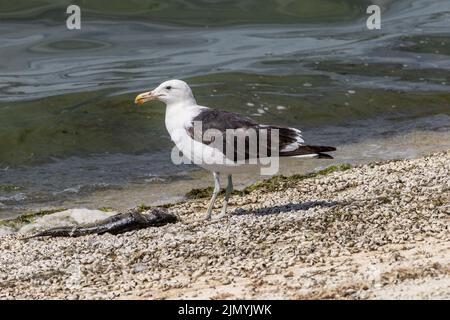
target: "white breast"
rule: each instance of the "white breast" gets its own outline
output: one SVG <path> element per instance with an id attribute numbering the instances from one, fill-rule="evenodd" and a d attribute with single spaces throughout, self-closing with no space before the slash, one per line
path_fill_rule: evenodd
<path id="1" fill-rule="evenodd" d="M 174 142 L 179 139 L 180 131 L 185 129 L 191 123 L 193 118 L 199 113 L 200 108 L 197 106 L 188 106 L 180 104 L 174 105 L 168 105 L 166 109 L 165 122 L 166 128 L 171 137 Z"/>

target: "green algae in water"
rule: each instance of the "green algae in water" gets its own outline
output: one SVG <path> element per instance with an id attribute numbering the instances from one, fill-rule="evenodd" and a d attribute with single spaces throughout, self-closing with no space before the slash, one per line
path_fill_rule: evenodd
<path id="1" fill-rule="evenodd" d="M 291 176 L 277 175 L 272 177 L 255 183 L 241 190 L 234 190 L 232 194 L 235 195 L 245 195 L 251 193 L 252 191 L 259 190 L 267 192 L 279 191 L 288 184 L 297 182 L 306 179 L 327 175 L 332 173 L 345 171 L 351 169 L 351 164 L 340 164 L 338 165 L 334 165 L 318 171 L 306 174 L 296 174 Z M 186 194 L 186 198 L 191 199 L 202 199 L 211 197 L 213 191 L 213 187 L 209 187 L 205 188 L 199 188 L 193 189 Z M 219 196 L 225 195 L 225 190 L 221 190 Z"/>
<path id="2" fill-rule="evenodd" d="M 450 75 L 447 70 L 426 68 L 416 69 L 408 67 L 403 64 L 389 63 L 340 63 L 337 61 L 326 61 L 316 64 L 309 64 L 308 66 L 317 70 L 335 73 L 343 75 L 355 75 L 371 77 L 382 77 L 399 78 L 397 80 L 419 82 L 426 82 L 440 84 L 450 82 Z"/>
<path id="3" fill-rule="evenodd" d="M 257 121 L 263 123 L 289 125 L 305 130 L 311 127 L 333 125 L 344 125 L 350 122 L 375 118 L 380 116 L 401 118 L 402 115 L 411 118 L 441 113 L 449 113 L 449 103 L 450 93 L 430 91 L 426 92 L 379 89 L 355 88 L 343 85 L 331 80 L 327 76 L 319 75 L 284 75 L 280 76 L 239 73 L 220 73 L 199 77 L 195 77 L 188 80 L 194 84 L 194 91 L 200 104 L 235 112 L 252 117 L 261 106 L 269 108 L 268 112 L 258 116 Z M 288 110 L 284 111 L 276 110 L 280 104 Z M 352 95 L 348 93 L 348 89 L 356 89 Z M 253 103 L 254 107 L 249 107 L 247 103 Z"/>
<path id="4" fill-rule="evenodd" d="M 433 35 L 427 36 L 408 36 L 402 37 L 402 46 L 399 47 L 400 50 L 411 52 L 433 54 L 446 55 L 450 55 L 450 36 L 446 35 L 439 36 Z"/>
<path id="5" fill-rule="evenodd" d="M 0 192 L 9 192 L 20 191 L 24 189 L 23 187 L 14 185 L 1 185 L 0 183 Z"/>
<path id="6" fill-rule="evenodd" d="M 43 50 L 47 51 L 48 49 L 63 50 L 68 50 L 66 51 L 75 50 L 96 50 L 101 49 L 109 45 L 109 44 L 98 41 L 83 39 L 71 39 L 69 40 L 62 40 L 46 43 L 40 46 L 34 46 L 32 50 L 34 51 L 39 50 Z"/>
<path id="7" fill-rule="evenodd" d="M 110 207 L 102 207 L 98 209 L 99 211 L 106 212 L 112 212 L 116 211 L 114 208 Z"/>
<path id="8" fill-rule="evenodd" d="M 262 181 L 256 183 L 245 188 L 242 192 L 245 194 L 247 194 L 255 190 L 261 190 L 267 192 L 279 191 L 284 188 L 287 184 L 297 182 L 303 180 L 326 175 L 330 174 L 334 172 L 338 172 L 345 171 L 351 169 L 351 164 L 340 164 L 338 165 L 334 165 L 318 171 L 306 174 L 297 174 L 290 176 L 278 175 Z"/>
<path id="9" fill-rule="evenodd" d="M 136 93 L 111 96 L 111 89 L 94 92 L 83 92 L 59 95 L 33 101 L 15 102 L 13 107 L 9 102 L 0 102 L 0 167 L 14 165 L 43 163 L 53 158 L 63 158 L 93 154 L 112 153 L 137 154 L 141 153 L 168 150 L 173 146 L 164 126 L 165 106 L 159 102 L 150 103 L 138 108 L 133 102 Z M 251 117 L 261 123 L 292 126 L 306 131 L 312 127 L 332 125 L 346 125 L 354 121 L 371 119 L 381 116 L 392 119 L 415 118 L 438 114 L 450 114 L 450 92 L 410 92 L 380 89 L 356 89 L 353 94 L 348 94 L 349 87 L 341 88 L 339 84 L 322 75 L 285 75 L 279 76 L 242 73 L 216 73 L 187 79 L 192 86 L 195 95 L 199 104 L 234 112 Z M 262 106 L 269 109 L 263 115 L 254 116 Z M 346 72 L 356 69 L 345 66 Z M 286 109 L 281 111 L 276 108 L 280 105 Z"/>
<path id="10" fill-rule="evenodd" d="M 11 227 L 17 229 L 21 227 L 22 225 L 34 222 L 36 218 L 47 215 L 59 212 L 66 210 L 67 209 L 53 209 L 51 210 L 42 210 L 37 212 L 33 212 L 25 213 L 15 218 L 11 219 L 4 220 L 0 220 L 0 225 L 5 226 Z"/>
<path id="11" fill-rule="evenodd" d="M 163 131 L 164 108 L 137 108 L 134 104 L 134 94 L 123 95 L 112 97 L 108 97 L 105 91 L 65 94 L 32 101 L 16 102 L 12 108 L 8 102 L 0 103 L 0 166 L 43 163 L 54 157 L 62 158 L 95 153 L 134 153 L 149 149 L 158 150 L 171 147 L 169 141 L 162 139 L 155 141 L 152 137 Z"/>

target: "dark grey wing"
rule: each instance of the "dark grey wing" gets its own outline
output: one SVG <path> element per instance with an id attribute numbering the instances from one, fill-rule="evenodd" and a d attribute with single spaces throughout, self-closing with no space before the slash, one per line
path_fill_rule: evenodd
<path id="1" fill-rule="evenodd" d="M 231 112 L 205 108 L 193 119 L 191 124 L 187 129 L 188 134 L 195 140 L 209 146 L 217 149 L 221 152 L 228 158 L 234 161 L 245 160 L 258 157 L 258 144 L 257 140 L 258 132 L 260 127 L 258 123 L 251 119 Z"/>
<path id="2" fill-rule="evenodd" d="M 258 123 L 251 119 L 231 112 L 205 108 L 193 119 L 193 122 L 197 121 L 201 122 L 205 131 L 209 129 L 213 129 L 218 130 L 225 133 L 227 129 L 254 128 L 259 126 Z"/>
<path id="3" fill-rule="evenodd" d="M 193 119 L 191 125 L 186 129 L 189 135 L 195 140 L 203 143 L 219 150 L 230 159 L 234 161 L 244 161 L 250 159 L 273 156 L 275 152 L 280 156 L 290 156 L 310 154 L 316 154 L 314 148 L 305 148 L 300 130 L 281 126 L 277 126 L 261 125 L 249 118 L 230 112 L 205 108 Z M 278 137 L 278 146 L 272 142 L 272 130 L 277 130 L 277 134 L 273 133 Z"/>

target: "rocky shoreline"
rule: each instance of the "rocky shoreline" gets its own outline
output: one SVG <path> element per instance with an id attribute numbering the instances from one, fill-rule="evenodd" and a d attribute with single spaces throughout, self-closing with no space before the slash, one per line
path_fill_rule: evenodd
<path id="1" fill-rule="evenodd" d="M 207 222 L 201 220 L 208 200 L 202 199 L 188 201 L 171 206 L 169 210 L 179 216 L 180 222 L 161 227 L 144 229 L 115 236 L 110 234 L 85 236 L 78 238 L 43 238 L 24 240 L 20 234 L 8 235 L 0 238 L 0 299 L 22 298 L 29 299 L 55 298 L 60 299 L 121 299 L 126 298 L 149 299 L 200 298 L 219 299 L 260 298 L 312 299 L 317 298 L 363 299 L 390 298 L 450 298 L 450 150 L 417 159 L 370 164 L 344 170 L 336 170 L 306 177 L 274 178 L 230 199 L 231 217 Z"/>

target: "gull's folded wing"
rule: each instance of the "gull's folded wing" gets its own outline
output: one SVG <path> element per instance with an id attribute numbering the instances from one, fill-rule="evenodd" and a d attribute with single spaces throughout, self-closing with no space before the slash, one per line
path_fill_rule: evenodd
<path id="1" fill-rule="evenodd" d="M 300 130 L 281 126 L 261 125 L 251 119 L 234 113 L 212 109 L 204 108 L 192 121 L 192 123 L 186 128 L 187 132 L 193 139 L 211 147 L 218 149 L 229 159 L 235 161 L 241 161 L 258 158 L 272 156 L 274 152 L 278 153 L 281 157 L 290 156 L 305 156 L 309 155 L 314 156 L 331 157 L 321 153 L 336 150 L 332 147 L 312 146 L 305 146 Z M 272 134 L 278 138 L 278 147 L 272 139 Z M 274 134 L 273 130 L 278 130 L 277 134 Z"/>

